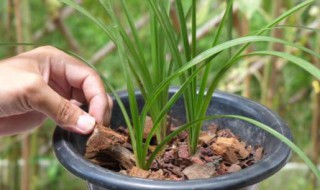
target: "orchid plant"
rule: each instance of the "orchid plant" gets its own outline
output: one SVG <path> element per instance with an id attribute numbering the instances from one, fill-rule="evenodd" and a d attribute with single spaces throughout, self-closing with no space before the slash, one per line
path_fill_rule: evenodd
<path id="1" fill-rule="evenodd" d="M 74 8 L 88 18 L 105 32 L 108 37 L 114 42 L 120 59 L 129 97 L 130 110 L 126 110 L 115 90 L 105 77 L 101 75 L 107 87 L 113 94 L 123 113 L 129 133 L 137 166 L 143 169 L 148 169 L 152 162 L 170 140 L 186 129 L 189 134 L 189 149 L 192 154 L 196 152 L 201 129 L 204 121 L 224 117 L 244 120 L 255 125 L 272 134 L 286 144 L 303 159 L 313 172 L 320 180 L 320 172 L 305 154 L 290 140 L 271 128 L 257 121 L 246 117 L 234 115 L 224 115 L 206 116 L 206 111 L 211 100 L 213 94 L 221 80 L 232 67 L 248 56 L 274 56 L 279 57 L 299 66 L 316 78 L 320 80 L 320 70 L 307 61 L 289 53 L 267 50 L 248 52 L 244 51 L 253 43 L 264 42 L 281 44 L 295 48 L 307 53 L 319 59 L 320 55 L 310 49 L 286 40 L 268 36 L 266 32 L 276 27 L 280 22 L 311 4 L 314 0 L 307 0 L 288 10 L 255 33 L 243 37 L 233 38 L 231 34 L 226 41 L 220 41 L 223 31 L 232 34 L 233 27 L 230 21 L 233 15 L 233 0 L 225 1 L 225 10 L 221 20 L 212 37 L 212 43 L 205 51 L 199 52 L 197 36 L 197 0 L 183 1 L 147 0 L 140 3 L 147 3 L 149 7 L 148 12 L 150 19 L 149 39 L 142 39 L 132 19 L 131 13 L 125 0 L 120 0 L 122 10 L 121 14 L 114 12 L 112 2 L 108 0 L 99 0 L 112 23 L 106 23 L 99 20 L 82 7 L 71 0 L 59 0 Z M 173 132 L 169 134 L 166 123 L 167 116 L 171 108 L 182 95 L 185 105 L 186 123 Z M 148 115 L 152 118 L 153 127 L 145 141 L 143 137 L 144 123 Z M 138 111 L 138 106 L 135 96 L 136 86 L 141 92 L 145 101 L 142 111 Z M 180 88 L 173 96 L 169 98 L 168 88 L 176 80 L 180 83 Z M 173 25 L 170 16 L 170 9 L 175 9 L 178 17 L 178 27 Z M 157 147 L 152 153 L 148 154 L 150 143 L 153 136 L 157 138 Z M 229 53 L 228 59 L 224 64 L 215 60 L 223 52 Z M 215 74 L 212 79 L 212 69 L 214 65 Z M 132 36 L 128 34 L 126 28 L 130 29 Z M 90 66 L 95 67 L 83 59 Z M 74 54 L 78 58 L 83 58 Z"/>

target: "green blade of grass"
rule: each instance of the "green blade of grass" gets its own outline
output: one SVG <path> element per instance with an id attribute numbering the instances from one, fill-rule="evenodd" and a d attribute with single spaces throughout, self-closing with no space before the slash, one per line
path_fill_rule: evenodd
<path id="1" fill-rule="evenodd" d="M 191 55 L 190 46 L 188 38 L 188 33 L 186 23 L 183 7 L 181 1 L 182 0 L 176 0 L 177 11 L 178 13 L 180 25 L 181 31 L 182 40 L 184 48 L 186 60 L 189 61 L 191 60 Z"/>
<path id="2" fill-rule="evenodd" d="M 278 17 L 255 34 L 255 35 L 259 36 L 260 35 L 269 28 L 271 28 L 278 24 L 279 23 L 283 20 L 287 18 L 298 11 L 314 2 L 314 0 L 307 0 L 288 10 Z M 246 43 L 248 44 L 245 44 L 234 54 L 232 58 L 228 59 L 230 60 L 229 62 L 233 62 L 233 59 L 236 59 L 250 44 L 251 43 Z M 210 96 L 210 94 L 208 97 L 209 100 Z M 227 63 L 227 64 L 228 65 L 230 63 Z"/>
<path id="3" fill-rule="evenodd" d="M 320 70 L 316 67 L 310 63 L 296 56 L 287 53 L 272 51 L 256 51 L 258 52 L 253 52 L 246 55 L 240 56 L 235 59 L 223 68 L 218 74 L 213 81 L 207 92 L 207 96 L 210 94 L 212 95 L 217 86 L 219 82 L 224 76 L 227 72 L 237 61 L 237 60 L 243 58 L 241 57 L 256 55 L 266 55 L 277 56 L 290 61 L 306 71 L 319 80 L 320 80 Z M 211 100 L 207 97 L 206 98 L 199 112 L 199 117 L 204 115 L 206 112 L 207 107 L 209 106 L 210 101 Z M 304 48 L 296 45 L 290 42 L 288 42 L 284 41 L 286 45 L 290 45 L 297 48 L 301 50 L 305 50 Z M 307 50 L 313 52 L 311 53 L 315 53 L 310 50 Z M 284 40 L 279 40 L 282 41 Z"/>
<path id="4" fill-rule="evenodd" d="M 195 77 L 198 72 L 199 72 L 200 68 L 195 72 L 194 72 L 192 76 L 189 77 L 175 95 L 169 100 L 167 104 L 159 115 L 159 117 L 163 117 L 164 115 L 170 108 L 178 99 L 180 94 L 182 93 L 181 91 L 185 89 L 185 85 L 191 81 L 191 78 Z M 164 85 L 170 83 L 170 80 L 172 80 L 177 77 L 178 74 L 179 76 L 179 72 L 177 72 L 167 79 L 169 81 L 165 81 L 161 84 L 160 84 L 151 97 L 146 103 L 142 111 L 141 115 L 142 115 L 146 114 L 148 109 L 149 109 L 150 105 L 155 99 L 156 98 L 152 96 L 158 96 L 160 91 L 163 86 Z M 233 60 L 233 62 L 226 67 L 220 72 L 219 72 L 211 86 L 209 88 L 207 92 L 208 94 L 213 93 L 213 92 L 216 88 L 218 84 L 218 83 L 232 65 L 236 63 L 241 57 L 237 57 L 239 58 Z M 302 50 L 306 50 L 306 51 L 316 55 L 316 53 L 308 49 L 306 49 L 302 46 L 298 46 L 293 43 L 282 40 L 276 38 L 268 37 L 263 37 L 261 36 L 257 38 L 250 38 L 253 40 L 261 39 L 271 42 L 276 42 L 281 43 L 295 47 Z M 319 69 L 316 68 L 309 63 L 302 63 L 309 65 L 304 67 L 306 69 L 310 71 L 311 70 L 318 71 L 319 73 Z M 149 135 L 146 141 L 146 145 L 147 147 L 154 133 L 153 129 Z M 202 106 L 198 114 L 199 118 L 201 114 L 205 114 L 205 110 Z M 154 122 L 154 128 L 155 131 L 158 126 L 158 120 L 157 120 L 155 121 Z M 218 48 L 219 50 L 220 45 L 210 48 L 213 49 Z M 206 102 L 205 106 L 209 104 L 210 100 Z M 217 53 L 216 51 L 212 51 L 211 54 Z M 183 68 L 185 69 L 180 72 L 182 72 L 188 69 L 189 68 Z M 231 41 L 224 43 L 224 45 L 223 46 L 229 43 Z M 212 55 L 206 55 L 207 58 L 211 56 Z M 310 65 L 312 69 L 308 69 Z M 242 40 L 240 40 L 244 43 L 247 43 Z M 200 60 L 197 64 L 202 62 Z M 235 41 L 239 41 L 236 38 Z M 244 37 L 245 39 L 249 37 Z M 201 54 L 198 55 L 201 56 Z M 146 154 L 146 149 L 145 152 Z"/>
<path id="5" fill-rule="evenodd" d="M 124 44 L 125 43 L 127 48 L 131 54 L 134 60 L 135 65 L 133 65 L 129 68 L 133 68 L 137 70 L 133 72 L 139 73 L 138 75 L 134 75 L 136 82 L 140 82 L 143 84 L 139 87 L 143 87 L 146 89 L 141 89 L 141 91 L 145 91 L 149 94 L 152 89 L 152 84 L 151 77 L 146 64 L 144 61 L 145 61 L 143 54 L 138 52 L 127 33 L 123 26 L 121 24 L 116 17 L 112 7 L 110 7 L 106 4 L 106 0 L 99 0 L 99 1 L 108 14 L 109 15 L 113 18 L 114 18 L 113 21 L 116 29 L 120 31 L 120 34 L 123 39 Z M 116 44 L 117 46 L 120 44 Z M 133 27 L 132 30 L 134 30 Z"/>
<path id="6" fill-rule="evenodd" d="M 143 148 L 143 127 L 140 123 L 138 105 L 136 100 L 134 87 L 129 70 L 128 71 L 129 65 L 128 60 L 126 59 L 123 39 L 121 36 L 121 29 L 119 26 L 115 36 L 116 43 L 118 46 L 118 54 L 120 58 L 122 69 L 124 72 L 124 77 L 126 81 L 129 101 L 129 107 L 131 115 L 131 120 L 133 124 L 133 129 L 136 145 L 136 149 L 132 149 L 135 153 L 136 157 L 136 165 L 141 168 L 145 168 L 144 163 L 145 157 L 144 159 L 142 154 Z M 108 4 L 106 4 L 101 0 L 100 1 L 102 4 L 110 14 L 110 15 L 112 19 L 115 24 L 118 24 L 118 20 L 116 18 L 111 6 L 110 2 L 108 0 Z"/>
<path id="7" fill-rule="evenodd" d="M 168 42 L 168 45 L 172 53 L 173 58 L 174 58 L 176 63 L 180 66 L 182 65 L 182 60 L 178 49 L 178 45 L 175 39 L 174 35 L 174 31 L 172 27 L 169 22 L 170 20 L 168 16 L 167 14 L 166 16 L 165 10 L 161 10 L 160 12 L 159 8 L 163 8 L 163 6 L 160 6 L 157 1 L 152 0 L 148 0 L 149 4 L 151 7 L 158 21 L 164 30 L 164 34 Z"/>
<path id="8" fill-rule="evenodd" d="M 272 51 L 256 51 L 258 52 L 253 52 L 246 55 L 240 56 L 236 59 L 233 59 L 233 62 L 232 62 L 220 71 L 216 77 L 215 78 L 212 84 L 209 88 L 207 92 L 207 94 L 213 94 L 213 93 L 217 86 L 219 82 L 230 68 L 237 62 L 237 60 L 243 58 L 241 57 L 256 55 L 266 55 L 277 56 L 290 61 L 306 71 L 319 80 L 320 80 L 320 70 L 316 67 L 310 63 L 296 56 L 287 53 Z M 207 108 L 209 105 L 210 101 L 207 97 L 199 112 L 199 117 L 205 115 L 206 113 Z M 298 46 L 290 43 L 290 45 L 296 47 Z"/>
<path id="9" fill-rule="evenodd" d="M 207 59 L 208 64 L 204 70 L 204 73 L 201 82 L 200 86 L 199 91 L 200 96 L 197 96 L 197 100 L 196 107 L 194 108 L 196 112 L 199 112 L 200 108 L 205 97 L 200 95 L 205 93 L 205 92 L 208 81 L 209 73 L 211 72 L 211 68 L 213 63 L 208 63 L 211 61 L 219 54 L 216 54 Z M 212 46 L 213 48 L 216 44 L 217 46 L 218 41 L 221 36 L 222 31 L 226 23 L 227 18 L 234 13 L 233 12 L 232 6 L 233 8 L 233 1 L 227 1 L 227 6 L 225 12 L 219 25 L 216 33 L 213 40 Z M 197 138 L 197 136 L 199 135 L 195 134 L 191 143 L 193 151 L 194 152 L 196 148 L 196 144 L 195 142 Z M 199 128 L 200 124 L 196 127 Z M 230 25 L 227 26 L 230 27 Z M 197 129 L 198 130 L 199 132 L 199 129 Z"/>
<path id="10" fill-rule="evenodd" d="M 264 27 L 254 35 L 260 35 L 269 28 L 271 28 L 273 27 L 280 22 L 296 12 L 305 7 L 315 1 L 313 0 L 307 0 L 309 1 L 305 1 L 294 7 L 285 12 L 269 24 Z M 225 64 L 228 65 L 232 62 L 234 62 L 234 59 L 237 59 L 238 56 L 248 47 L 250 43 L 246 43 L 248 44 L 243 45 L 234 55 L 231 59 L 230 57 L 229 63 Z M 206 101 L 202 101 L 204 102 L 206 102 L 210 101 L 211 95 L 210 93 L 206 95 Z M 212 92 L 213 94 L 213 91 Z"/>
<path id="11" fill-rule="evenodd" d="M 131 16 L 129 11 L 128 10 L 127 5 L 125 0 L 121 0 L 120 2 L 121 2 L 125 15 L 130 27 L 130 29 L 135 40 L 135 42 L 138 48 L 137 47 L 139 54 L 139 56 L 144 59 L 142 59 L 144 63 L 146 63 L 145 59 L 143 55 L 143 50 L 141 42 L 141 40 L 139 39 L 137 30 L 132 20 L 132 16 Z"/>
<path id="12" fill-rule="evenodd" d="M 315 0 L 310 0 L 301 3 L 285 12 L 269 24 L 262 28 L 256 35 L 260 35 L 264 32 L 266 28 L 269 28 L 274 26 L 280 22 L 296 12 L 301 9 L 313 2 Z M 219 78 L 216 77 L 210 86 L 208 91 L 207 91 L 205 96 L 204 101 L 202 101 L 201 107 L 198 113 L 200 113 L 198 115 L 199 117 L 204 116 L 205 112 L 205 111 L 207 108 L 211 99 L 211 97 L 218 83 L 223 76 L 225 74 L 223 74 L 218 77 Z M 242 46 L 229 60 L 222 72 L 226 72 L 229 68 L 228 64 L 229 65 L 234 65 L 232 64 L 236 62 L 235 61 L 241 54 L 250 44 L 251 43 L 247 43 Z"/>
<path id="13" fill-rule="evenodd" d="M 190 82 L 192 81 L 194 77 L 196 77 L 199 72 L 200 71 L 206 66 L 204 65 L 200 65 L 192 74 L 192 75 L 187 78 L 187 79 L 181 86 L 177 92 L 173 94 L 173 95 L 167 102 L 159 113 L 157 118 L 155 119 L 153 123 L 153 127 L 149 133 L 145 142 L 145 144 L 144 155 L 147 156 L 148 148 L 149 145 L 151 141 L 152 137 L 155 133 L 156 130 L 160 127 L 159 123 L 161 122 L 162 118 L 164 118 L 174 104 L 181 96 L 187 87 L 189 87 Z M 142 115 L 144 114 L 142 110 Z"/>
<path id="14" fill-rule="evenodd" d="M 266 30 L 264 29 L 270 28 L 281 22 L 281 21 L 285 19 L 296 12 L 305 7 L 309 5 L 315 1 L 316 0 L 307 0 L 303 2 L 289 10 L 285 12 L 274 20 L 273 21 L 273 22 L 269 24 L 264 27 L 258 32 L 257 33 L 256 35 L 258 35 L 264 32 Z"/>
<path id="15" fill-rule="evenodd" d="M 144 55 L 141 41 L 138 36 L 138 33 L 134 24 L 132 20 L 132 16 L 131 16 L 129 11 L 128 10 L 125 0 L 121 0 L 122 5 L 126 16 L 126 18 L 129 24 L 130 29 L 133 35 L 135 44 L 137 45 L 137 53 L 136 53 L 139 58 L 138 64 L 142 69 L 143 72 L 141 73 L 144 77 L 144 80 L 141 81 L 146 81 L 147 92 L 151 93 L 150 92 L 152 86 L 152 78 L 149 71 L 148 70 L 147 63 Z M 130 41 L 129 37 L 127 35 L 126 40 Z M 123 27 L 122 32 L 126 33 Z M 133 43 L 131 46 L 134 47 Z"/>
<path id="16" fill-rule="evenodd" d="M 162 41 L 162 29 L 159 25 L 156 18 L 155 14 L 151 11 L 151 24 L 150 28 L 151 34 L 151 47 L 152 68 L 153 80 L 153 84 L 157 84 L 160 83 L 167 74 L 167 70 L 166 68 L 167 66 L 165 60 L 165 43 L 163 39 Z M 161 96 L 159 96 L 152 106 L 152 107 L 149 112 L 152 119 L 154 121 L 158 114 L 159 113 L 163 103 L 163 99 L 167 96 L 167 88 L 163 88 L 165 89 L 161 92 Z M 156 133 L 156 137 L 158 142 L 161 142 L 164 137 L 164 132 L 166 127 L 163 124 Z M 145 123 L 145 116 L 141 116 L 140 121 L 141 119 L 141 123 Z"/>
<path id="17" fill-rule="evenodd" d="M 263 29 L 262 33 L 268 31 L 276 29 L 296 29 L 307 30 L 312 32 L 316 32 L 319 33 L 320 31 L 320 29 L 314 28 L 303 26 L 286 25 L 279 25 L 277 26 L 270 27 L 268 28 L 264 28 L 264 31 Z M 248 36 L 256 34 L 261 31 L 261 29 L 257 31 L 254 31 L 248 35 Z"/>
<path id="18" fill-rule="evenodd" d="M 304 59 L 298 57 L 291 54 L 286 53 L 282 52 L 272 51 L 258 51 L 247 54 L 248 55 L 259 55 L 276 56 L 285 59 L 295 64 L 306 71 L 319 80 L 320 80 L 320 72 L 319 68 L 318 68 L 309 62 L 304 60 Z"/>
<path id="19" fill-rule="evenodd" d="M 213 40 L 211 48 L 212 46 L 213 48 L 216 44 L 217 46 L 218 41 L 221 36 L 222 31 L 225 25 L 228 14 L 231 10 L 232 13 L 232 5 L 233 1 L 228 1 L 227 3 L 227 7 L 221 21 L 219 25 L 216 33 Z M 209 74 L 211 70 L 212 63 L 209 63 L 211 60 L 217 56 L 217 54 L 216 54 L 207 60 L 208 64 L 207 68 L 205 69 L 203 77 L 201 81 L 200 89 L 199 90 L 199 94 L 204 94 L 208 80 Z M 197 111 L 203 100 L 204 96 L 198 96 L 197 105 L 198 105 L 196 109 Z"/>
<path id="20" fill-rule="evenodd" d="M 266 42 L 279 43 L 297 48 L 301 50 L 311 54 L 315 56 L 320 57 L 319 55 L 311 50 L 299 45 L 283 40 L 271 37 L 261 36 L 250 36 L 248 37 L 243 37 L 228 41 L 211 48 L 201 53 L 196 57 L 180 68 L 176 71 L 164 81 L 160 83 L 156 89 L 154 91 L 152 95 L 149 96 L 153 98 L 151 98 L 146 102 L 146 106 L 144 106 L 144 111 L 143 109 L 142 114 L 147 112 L 147 110 L 151 107 L 150 102 L 153 102 L 156 97 L 161 91 L 163 87 L 170 84 L 170 82 L 177 78 L 180 74 L 184 73 L 187 70 L 195 65 L 201 64 L 204 61 L 214 55 L 233 46 L 244 44 L 251 42 Z M 229 66 L 231 65 L 233 64 L 229 64 Z"/>
<path id="21" fill-rule="evenodd" d="M 232 40 L 232 36 L 233 22 L 233 0 L 229 0 L 229 3 L 231 7 L 230 6 L 230 11 L 227 12 L 227 34 L 228 40 Z M 228 52 L 229 53 L 229 57 L 232 57 L 232 48 L 230 48 Z"/>
<path id="22" fill-rule="evenodd" d="M 196 7 L 197 3 L 196 5 L 196 0 L 192 0 L 192 9 L 191 7 L 192 15 L 192 28 L 191 26 L 192 32 L 192 57 L 195 57 L 197 53 L 196 50 L 197 52 L 197 45 L 196 32 L 197 28 L 196 23 L 196 9 L 197 9 Z"/>
<path id="23" fill-rule="evenodd" d="M 167 42 L 168 46 L 169 49 L 176 65 L 176 67 L 181 67 L 183 63 L 180 54 L 178 47 L 179 46 L 178 42 L 175 38 L 174 33 L 175 35 L 174 30 L 171 24 L 170 23 L 170 19 L 166 13 L 166 11 L 163 4 L 163 1 L 160 1 L 148 0 L 150 6 L 164 32 L 164 36 Z M 193 103 L 192 94 L 192 88 L 189 88 L 185 94 L 184 93 L 185 99 L 184 97 L 185 105 L 190 109 L 186 109 L 187 113 L 186 114 L 188 119 L 192 114 L 192 107 Z M 186 80 L 186 73 L 181 74 L 179 77 L 181 83 Z"/>

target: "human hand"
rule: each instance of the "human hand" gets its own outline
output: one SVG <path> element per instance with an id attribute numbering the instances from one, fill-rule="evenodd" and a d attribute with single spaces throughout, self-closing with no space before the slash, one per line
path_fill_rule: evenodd
<path id="1" fill-rule="evenodd" d="M 5 60 L 0 61 L 0 135 L 10 135 L 25 131 L 41 124 L 47 116 L 51 118 L 60 126 L 67 130 L 79 133 L 86 134 L 92 132 L 95 123 L 102 123 L 108 125 L 111 117 L 112 99 L 106 94 L 101 80 L 99 76 L 95 71 L 78 60 L 53 47 L 45 46 L 26 52 Z M 69 100 L 75 100 L 82 103 L 88 103 L 89 107 L 89 114 L 80 109 L 77 105 Z"/>

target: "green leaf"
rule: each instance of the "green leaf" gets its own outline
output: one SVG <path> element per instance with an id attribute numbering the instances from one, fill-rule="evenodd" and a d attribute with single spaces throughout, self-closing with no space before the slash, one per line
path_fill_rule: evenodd
<path id="1" fill-rule="evenodd" d="M 187 27 L 186 23 L 185 16 L 183 8 L 181 1 L 182 0 L 176 0 L 177 11 L 178 13 L 180 25 L 181 30 L 181 34 L 184 47 L 185 54 L 187 62 L 188 61 L 190 61 L 191 57 L 191 53 L 190 46 L 188 38 L 188 34 Z"/>
<path id="2" fill-rule="evenodd" d="M 310 50 L 303 47 L 287 41 L 271 37 L 259 36 L 252 36 L 250 37 L 244 37 L 236 39 L 223 43 L 211 48 L 200 54 L 174 73 L 164 81 L 158 85 L 154 92 L 150 97 L 145 104 L 141 113 L 142 116 L 146 115 L 150 107 L 165 85 L 169 84 L 173 80 L 178 77 L 180 73 L 184 72 L 191 67 L 198 64 L 202 63 L 203 61 L 211 56 L 232 46 L 240 45 L 245 43 L 257 41 L 261 41 L 276 42 L 295 47 L 302 50 L 315 55 L 318 56 L 316 53 Z M 163 117 L 165 113 L 169 110 L 178 99 L 180 94 L 182 90 L 185 90 L 184 85 L 187 85 L 196 75 L 200 70 L 200 68 L 192 74 L 193 75 L 188 78 L 183 85 L 173 97 L 169 100 L 167 104 L 163 109 L 159 117 Z M 236 58 L 231 62 L 219 72 L 214 81 L 207 91 L 207 94 L 212 94 L 216 88 L 219 82 L 225 74 L 242 56 Z M 206 108 L 210 101 L 206 101 L 202 106 L 198 112 L 199 116 L 205 114 Z M 308 68 L 308 70 L 314 69 L 314 74 L 320 71 L 316 68 L 309 63 L 303 62 L 304 68 Z M 151 131 L 146 141 L 147 146 L 152 136 L 153 136 L 154 132 L 158 126 L 157 119 L 154 123 L 154 127 L 155 129 Z M 297 61 L 291 55 L 290 59 Z"/>
<path id="3" fill-rule="evenodd" d="M 280 57 L 289 61 L 290 61 L 306 71 L 319 80 L 320 80 L 320 72 L 319 68 L 315 67 L 315 66 L 308 62 L 303 59 L 288 53 L 273 51 L 256 51 L 246 55 L 268 55 Z"/>

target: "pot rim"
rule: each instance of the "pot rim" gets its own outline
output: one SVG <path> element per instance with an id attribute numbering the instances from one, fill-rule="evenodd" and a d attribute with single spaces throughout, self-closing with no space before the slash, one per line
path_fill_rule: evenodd
<path id="1" fill-rule="evenodd" d="M 61 164 L 68 170 L 75 175 L 89 182 L 102 187 L 108 187 L 108 189 L 174 189 L 178 190 L 189 189 L 213 189 L 217 190 L 222 189 L 238 189 L 252 185 L 257 183 L 277 172 L 279 170 L 286 164 L 291 154 L 290 148 L 285 144 L 279 141 L 279 145 L 275 147 L 274 151 L 258 162 L 251 166 L 240 171 L 207 179 L 203 179 L 179 181 L 156 180 L 144 179 L 123 175 L 101 167 L 94 164 L 84 158 L 72 145 L 72 133 L 57 127 L 54 133 L 53 138 L 54 153 Z M 278 132 L 290 139 L 292 138 L 291 134 L 288 128 L 281 118 L 275 113 L 260 104 L 240 96 L 219 91 L 215 91 L 213 97 L 222 99 L 226 101 L 230 101 L 234 103 L 239 102 L 243 102 L 246 106 L 250 106 L 254 105 L 254 110 L 259 113 L 263 113 L 274 120 L 274 122 L 279 128 Z M 119 93 L 119 97 L 125 97 L 128 93 L 124 91 Z M 175 87 L 170 89 L 170 92 L 175 92 L 179 88 Z"/>

